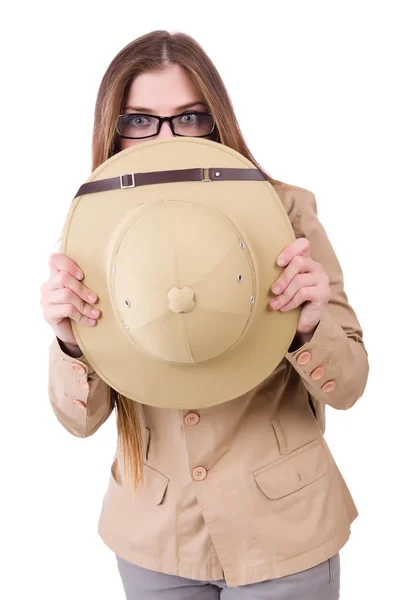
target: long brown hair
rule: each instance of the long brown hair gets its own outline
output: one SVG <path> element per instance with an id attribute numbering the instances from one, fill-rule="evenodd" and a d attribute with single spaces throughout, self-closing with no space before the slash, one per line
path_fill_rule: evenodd
<path id="1" fill-rule="evenodd" d="M 107 68 L 100 85 L 96 101 L 92 145 L 92 170 L 96 169 L 99 165 L 119 151 L 119 142 L 116 126 L 118 116 L 121 112 L 132 80 L 143 72 L 160 69 L 174 62 L 184 68 L 197 88 L 201 93 L 215 121 L 219 142 L 235 150 L 250 160 L 260 171 L 266 175 L 271 184 L 283 184 L 264 171 L 251 154 L 243 138 L 226 88 L 215 66 L 200 45 L 190 36 L 181 32 L 171 33 L 165 30 L 157 30 L 141 36 L 124 47 L 115 57 Z M 119 394 L 112 390 L 117 411 L 117 426 L 119 442 L 122 450 L 125 476 L 128 468 L 132 476 L 135 490 L 143 479 L 143 470 L 145 449 L 143 444 L 142 427 L 140 408 L 136 402 Z M 112 475 L 118 480 L 117 459 L 112 466 Z"/>

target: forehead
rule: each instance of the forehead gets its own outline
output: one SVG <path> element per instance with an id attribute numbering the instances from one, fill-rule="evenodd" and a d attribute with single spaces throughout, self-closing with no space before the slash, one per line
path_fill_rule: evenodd
<path id="1" fill-rule="evenodd" d="M 147 71 L 137 76 L 131 83 L 128 90 L 125 103 L 125 107 L 130 106 L 143 107 L 151 110 L 151 112 L 159 114 L 173 113 L 183 105 L 191 104 L 204 101 L 203 97 L 199 90 L 193 83 L 186 72 L 178 65 L 170 65 L 163 69 L 154 71 Z"/>

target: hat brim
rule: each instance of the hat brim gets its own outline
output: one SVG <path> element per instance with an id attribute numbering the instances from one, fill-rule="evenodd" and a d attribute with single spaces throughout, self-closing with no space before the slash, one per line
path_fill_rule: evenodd
<path id="1" fill-rule="evenodd" d="M 119 393 L 143 404 L 166 408 L 188 409 L 214 406 L 241 396 L 260 385 L 272 372 L 283 358 L 295 335 L 300 311 L 299 307 L 286 312 L 274 311 L 267 304 L 273 296 L 270 289 L 282 270 L 276 263 L 277 256 L 286 246 L 295 240 L 295 234 L 287 214 L 273 186 L 267 181 L 232 181 L 204 182 L 198 181 L 147 185 L 135 188 L 87 194 L 73 199 L 63 230 L 61 251 L 77 263 L 85 274 L 84 284 L 98 295 L 96 306 L 103 313 L 94 327 L 83 326 L 71 319 L 72 329 L 77 342 L 85 355 L 101 378 Z M 183 365 L 167 362 L 149 354 L 131 341 L 112 307 L 109 291 L 109 245 L 115 232 L 127 213 L 143 203 L 160 200 L 196 202 L 205 206 L 216 207 L 238 226 L 249 246 L 257 277 L 257 294 L 248 328 L 239 342 L 217 358 L 196 364 Z M 176 138 L 144 142 L 122 151 L 107 160 L 92 173 L 87 182 L 117 176 L 123 173 L 204 167 L 256 168 L 250 161 L 229 147 L 208 140 L 191 138 Z"/>

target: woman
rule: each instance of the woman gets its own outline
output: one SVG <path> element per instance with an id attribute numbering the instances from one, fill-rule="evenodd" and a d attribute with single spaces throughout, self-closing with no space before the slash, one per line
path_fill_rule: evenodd
<path id="1" fill-rule="evenodd" d="M 364 393 L 369 367 L 361 327 L 344 291 L 342 270 L 325 231 L 317 217 L 316 197 L 308 190 L 273 179 L 266 173 L 287 211 L 297 239 L 282 251 L 278 263 L 285 268 L 272 289 L 277 304 L 271 308 L 284 311 L 301 306 L 297 333 L 282 362 L 260 386 L 233 401 L 196 412 L 143 406 L 118 394 L 97 375 L 77 344 L 68 319 L 93 327 L 101 315 L 95 311 L 96 293 L 85 286 L 80 268 L 68 257 L 57 252 L 50 256 L 51 275 L 42 288 L 43 315 L 56 334 L 50 349 L 49 396 L 56 417 L 69 432 L 78 437 L 91 436 L 116 408 L 119 441 L 99 522 L 99 535 L 115 553 L 127 598 L 222 599 L 335 600 L 339 597 L 340 572 L 339 551 L 347 541 L 358 510 L 324 439 L 326 404 L 341 410 L 349 409 Z M 156 30 L 133 41 L 114 58 L 104 75 L 97 98 L 93 137 L 93 169 L 117 152 L 144 141 L 182 135 L 204 137 L 235 149 L 258 166 L 242 138 L 226 89 L 216 69 L 197 42 L 187 35 Z"/>

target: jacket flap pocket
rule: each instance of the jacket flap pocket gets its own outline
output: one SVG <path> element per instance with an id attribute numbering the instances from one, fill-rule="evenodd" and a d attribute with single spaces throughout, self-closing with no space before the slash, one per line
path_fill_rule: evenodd
<path id="1" fill-rule="evenodd" d="M 169 482 L 169 478 L 153 468 L 146 463 L 144 463 L 144 484 L 138 486 L 138 494 L 143 496 L 146 501 L 153 502 L 157 505 L 162 504 Z M 132 482 L 130 477 L 126 480 L 119 463 L 120 459 L 116 456 L 111 467 L 111 477 L 120 487 L 124 487 L 132 488 Z"/>
<path id="2" fill-rule="evenodd" d="M 166 476 L 144 463 L 144 489 L 145 495 L 148 495 L 155 503 L 157 505 L 161 504 L 163 500 L 168 486 L 169 480 Z"/>
<path id="3" fill-rule="evenodd" d="M 299 490 L 323 476 L 327 472 L 328 466 L 326 456 L 320 439 L 316 439 L 311 442 L 268 465 L 265 466 L 253 472 L 253 476 L 261 489 L 269 498 L 274 499 L 280 498 Z"/>

